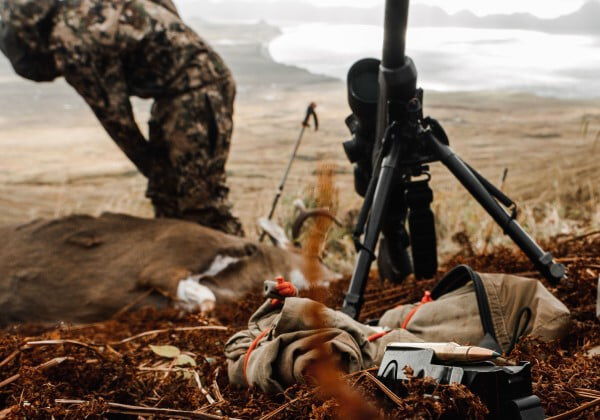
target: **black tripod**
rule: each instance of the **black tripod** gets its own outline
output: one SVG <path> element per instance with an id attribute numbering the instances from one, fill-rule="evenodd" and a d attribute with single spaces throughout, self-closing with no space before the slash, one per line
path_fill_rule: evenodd
<path id="1" fill-rule="evenodd" d="M 445 165 L 448 169 L 530 259 L 543 276 L 555 284 L 565 276 L 565 267 L 555 262 L 552 255 L 544 251 L 521 227 L 516 220 L 516 206 L 510 199 L 456 155 L 449 146 L 449 141 L 442 127 L 436 120 L 422 115 L 423 91 L 417 88 L 417 72 L 413 61 L 405 55 L 406 32 L 408 20 L 409 0 L 386 0 L 384 45 L 382 62 L 372 59 L 361 60 L 352 67 L 348 75 L 349 102 L 354 114 L 347 121 L 356 138 L 344 145 L 351 161 L 358 164 L 355 174 L 356 189 L 365 198 L 354 234 L 358 256 L 351 282 L 342 310 L 355 319 L 359 316 L 370 267 L 375 259 L 375 248 L 383 229 L 388 252 L 404 275 L 412 271 L 411 262 L 406 253 L 407 246 L 411 243 L 415 274 L 421 278 L 432 277 L 437 269 L 437 255 L 433 214 L 429 208 L 433 196 L 427 184 L 429 177 L 429 164 L 438 161 Z M 374 131 L 376 160 L 371 163 L 371 154 L 366 152 Z M 408 216 L 410 235 L 406 233 L 405 223 Z M 371 168 L 370 180 L 364 174 Z M 412 181 L 426 175 L 426 180 Z M 501 204 L 512 211 L 507 211 Z"/>

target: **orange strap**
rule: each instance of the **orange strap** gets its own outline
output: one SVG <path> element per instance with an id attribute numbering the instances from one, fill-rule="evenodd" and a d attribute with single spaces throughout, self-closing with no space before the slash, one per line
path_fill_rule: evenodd
<path id="1" fill-rule="evenodd" d="M 261 340 L 267 335 L 268 335 L 271 330 L 270 328 L 265 330 L 258 335 L 251 344 L 246 353 L 244 357 L 243 364 L 243 374 L 247 384 L 250 385 L 247 376 L 246 372 L 250 357 L 252 353 L 256 348 Z"/>
<path id="2" fill-rule="evenodd" d="M 433 301 L 432 297 L 431 296 L 431 292 L 427 291 L 426 291 L 419 304 L 414 307 L 407 315 L 404 320 L 401 326 L 402 329 L 406 329 L 409 323 L 418 310 L 424 305 Z"/>
<path id="3" fill-rule="evenodd" d="M 391 330 L 389 331 L 383 331 L 372 335 L 367 338 L 368 341 L 371 342 L 375 341 L 385 336 L 391 332 Z"/>

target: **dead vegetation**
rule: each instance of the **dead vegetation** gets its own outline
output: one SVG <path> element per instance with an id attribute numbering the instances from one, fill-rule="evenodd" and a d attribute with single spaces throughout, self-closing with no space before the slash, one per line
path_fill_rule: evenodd
<path id="1" fill-rule="evenodd" d="M 320 392 L 320 388 L 300 384 L 277 396 L 267 396 L 256 391 L 235 389 L 228 385 L 223 346 L 227 338 L 245 325 L 250 315 L 263 300 L 258 290 L 239 302 L 223 308 L 210 319 L 171 310 L 160 311 L 149 309 L 123 314 L 111 321 L 83 326 L 59 325 L 51 329 L 28 325 L 6 329 L 0 339 L 0 408 L 0 418 L 79 418 L 117 413 L 145 416 L 180 418 L 332 418 L 340 409 L 339 396 Z M 600 272 L 600 232 L 586 236 L 557 238 L 546 245 L 569 267 L 569 278 L 558 287 L 548 287 L 571 309 L 574 321 L 572 333 L 559 343 L 547 343 L 525 340 L 510 357 L 514 360 L 529 360 L 533 363 L 534 390 L 541 398 L 548 415 L 553 416 L 571 412 L 568 418 L 592 418 L 600 412 L 600 356 L 588 356 L 585 352 L 600 344 L 600 324 L 595 313 L 597 283 Z M 429 418 L 482 418 L 486 411 L 482 403 L 462 386 L 439 386 L 427 380 L 412 380 L 398 399 L 375 379 L 376 371 L 364 371 L 347 376 L 342 379 L 369 403 L 371 410 L 386 418 L 424 417 Z M 369 285 L 364 317 L 373 318 L 397 304 L 416 301 L 433 282 L 406 282 L 399 287 L 372 279 Z M 534 275 L 530 262 L 506 247 L 487 254 L 470 256 L 460 252 L 446 263 L 446 267 L 465 262 L 482 271 L 497 271 Z M 347 282 L 320 291 L 328 305 L 340 306 Z"/>

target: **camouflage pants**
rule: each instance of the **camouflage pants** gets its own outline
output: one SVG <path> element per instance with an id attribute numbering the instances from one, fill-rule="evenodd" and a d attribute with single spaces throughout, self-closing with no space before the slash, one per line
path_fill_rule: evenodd
<path id="1" fill-rule="evenodd" d="M 149 177 L 147 195 L 152 201 L 156 216 L 189 220 L 230 234 L 244 236 L 240 221 L 231 214 L 231 206 L 228 200 L 229 190 L 226 185 L 225 166 L 229 151 L 233 125 L 232 117 L 235 92 L 235 84 L 227 82 L 188 92 L 175 96 L 157 99 L 153 105 L 150 123 L 150 143 L 155 163 Z"/>

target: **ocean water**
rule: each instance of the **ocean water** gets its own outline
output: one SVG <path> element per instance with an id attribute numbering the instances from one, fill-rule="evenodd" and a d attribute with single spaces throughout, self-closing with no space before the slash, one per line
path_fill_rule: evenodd
<path id="1" fill-rule="evenodd" d="M 408 35 L 407 54 L 415 60 L 419 72 L 420 86 L 426 89 L 445 91 L 505 90 L 530 92 L 545 96 L 572 98 L 600 98 L 600 38 L 582 35 L 560 35 L 524 30 L 452 28 L 410 28 Z M 383 36 L 382 29 L 376 26 L 360 25 L 302 24 L 283 27 L 283 34 L 272 42 L 269 47 L 272 57 L 279 62 L 298 66 L 318 74 L 323 74 L 345 80 L 348 69 L 356 60 L 366 57 L 380 57 Z"/>

